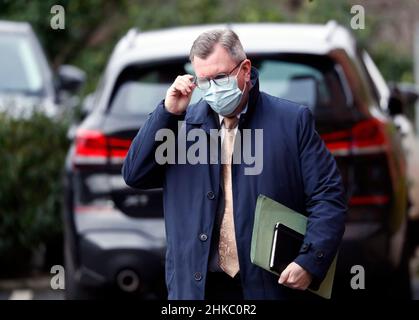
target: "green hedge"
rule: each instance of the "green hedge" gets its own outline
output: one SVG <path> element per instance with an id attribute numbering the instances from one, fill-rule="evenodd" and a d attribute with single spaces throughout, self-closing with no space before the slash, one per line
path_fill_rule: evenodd
<path id="1" fill-rule="evenodd" d="M 49 118 L 42 113 L 36 112 L 30 118 L 20 119 L 13 118 L 0 112 L 0 275 L 5 273 L 17 273 L 29 270 L 32 255 L 35 251 L 44 246 L 61 234 L 62 225 L 61 221 L 62 177 L 65 156 L 68 146 L 66 135 L 68 125 L 66 121 Z"/>

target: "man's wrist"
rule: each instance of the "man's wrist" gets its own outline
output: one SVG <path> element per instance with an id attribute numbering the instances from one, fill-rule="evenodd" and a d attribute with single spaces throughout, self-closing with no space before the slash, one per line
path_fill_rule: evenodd
<path id="1" fill-rule="evenodd" d="M 176 116 L 180 116 L 184 114 L 184 112 L 179 112 L 181 113 L 173 111 L 171 108 L 166 105 L 165 101 L 163 101 L 163 106 L 166 111 L 171 114 Z"/>

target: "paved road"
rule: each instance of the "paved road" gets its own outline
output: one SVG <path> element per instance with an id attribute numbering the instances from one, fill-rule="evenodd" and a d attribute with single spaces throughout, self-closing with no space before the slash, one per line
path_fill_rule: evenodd
<path id="1" fill-rule="evenodd" d="M 40 289 L 36 290 L 28 289 L 17 289 L 10 291 L 4 291 L 0 292 L 0 300 L 64 300 L 64 290 Z"/>
<path id="2" fill-rule="evenodd" d="M 65 298 L 64 290 L 54 290 L 49 287 L 49 280 L 46 276 L 42 278 L 34 281 L 4 281 L 0 281 L 0 300 L 64 300 Z M 419 300 L 419 275 L 412 279 L 412 283 L 413 299 Z M 25 282 L 27 285 L 25 288 Z"/>
<path id="3" fill-rule="evenodd" d="M 51 289 L 50 283 L 51 279 L 49 275 L 44 275 L 36 277 L 24 279 L 20 279 L 6 280 L 4 279 L 0 280 L 0 300 L 64 300 L 64 290 L 55 290 Z"/>

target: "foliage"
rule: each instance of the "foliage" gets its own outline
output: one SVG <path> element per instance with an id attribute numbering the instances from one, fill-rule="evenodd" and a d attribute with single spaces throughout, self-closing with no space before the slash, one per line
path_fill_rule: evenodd
<path id="1" fill-rule="evenodd" d="M 380 70 L 384 76 L 387 81 L 400 82 L 414 82 L 413 71 L 413 64 L 412 57 L 405 53 L 396 53 L 397 49 L 394 48 L 394 44 L 386 43 L 383 42 L 375 47 L 373 54 L 373 58 L 375 63 L 380 66 Z"/>
<path id="2" fill-rule="evenodd" d="M 130 28 L 135 26 L 142 30 L 206 23 L 259 22 L 284 22 L 325 23 L 331 19 L 349 27 L 351 16 L 350 10 L 353 0 L 265 0 L 261 1 L 247 0 L 226 1 L 218 0 L 76 0 L 38 0 L 34 1 L 22 0 L 0 0 L 0 19 L 29 21 L 39 36 L 54 66 L 64 63 L 72 63 L 84 69 L 89 77 L 85 93 L 93 91 L 96 83 L 117 40 Z M 383 44 L 370 41 L 382 25 L 381 17 L 370 12 L 366 16 L 366 23 L 368 27 L 363 30 L 355 30 L 354 33 L 361 45 L 367 48 L 387 78 L 397 81 L 413 79 L 411 54 L 397 51 L 394 59 L 394 50 L 382 50 Z M 66 11 L 66 28 L 62 30 L 51 30 L 50 25 L 51 14 L 49 9 L 56 4 L 62 5 Z"/>
<path id="3" fill-rule="evenodd" d="M 7 260 L 21 253 L 30 253 L 57 236 L 61 231 L 61 221 L 62 175 L 64 159 L 68 146 L 66 135 L 67 121 L 49 118 L 43 114 L 36 112 L 29 118 L 13 118 L 4 113 L 0 113 L 0 161 L 1 165 L 0 176 L 0 259 L 2 263 L 0 270 L 8 263 L 14 263 Z M 25 261 L 27 266 L 29 261 Z"/>
<path id="4" fill-rule="evenodd" d="M 383 18 L 370 12 L 365 15 L 365 29 L 352 30 L 352 32 L 357 39 L 360 47 L 365 48 L 370 54 L 386 80 L 396 82 L 413 82 L 413 62 L 412 55 L 408 53 L 400 51 L 394 43 L 371 41 L 386 22 Z M 296 17 L 297 21 L 307 23 L 324 23 L 331 20 L 334 20 L 350 29 L 350 23 L 352 16 L 350 12 L 352 4 L 348 1 L 344 0 L 336 0 L 332 1 L 322 0 L 304 2 L 302 9 L 298 12 Z"/>

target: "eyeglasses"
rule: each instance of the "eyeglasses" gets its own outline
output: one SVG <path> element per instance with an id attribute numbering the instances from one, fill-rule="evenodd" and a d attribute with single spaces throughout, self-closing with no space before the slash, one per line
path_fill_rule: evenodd
<path id="1" fill-rule="evenodd" d="M 211 80 L 213 81 L 215 85 L 220 86 L 226 85 L 229 83 L 231 74 L 236 69 L 241 65 L 244 60 L 243 60 L 237 64 L 230 72 L 226 73 L 221 73 L 212 78 L 202 77 L 204 78 L 196 77 L 194 78 L 194 82 L 197 86 L 199 88 L 202 90 L 206 90 L 210 88 L 211 84 Z"/>

